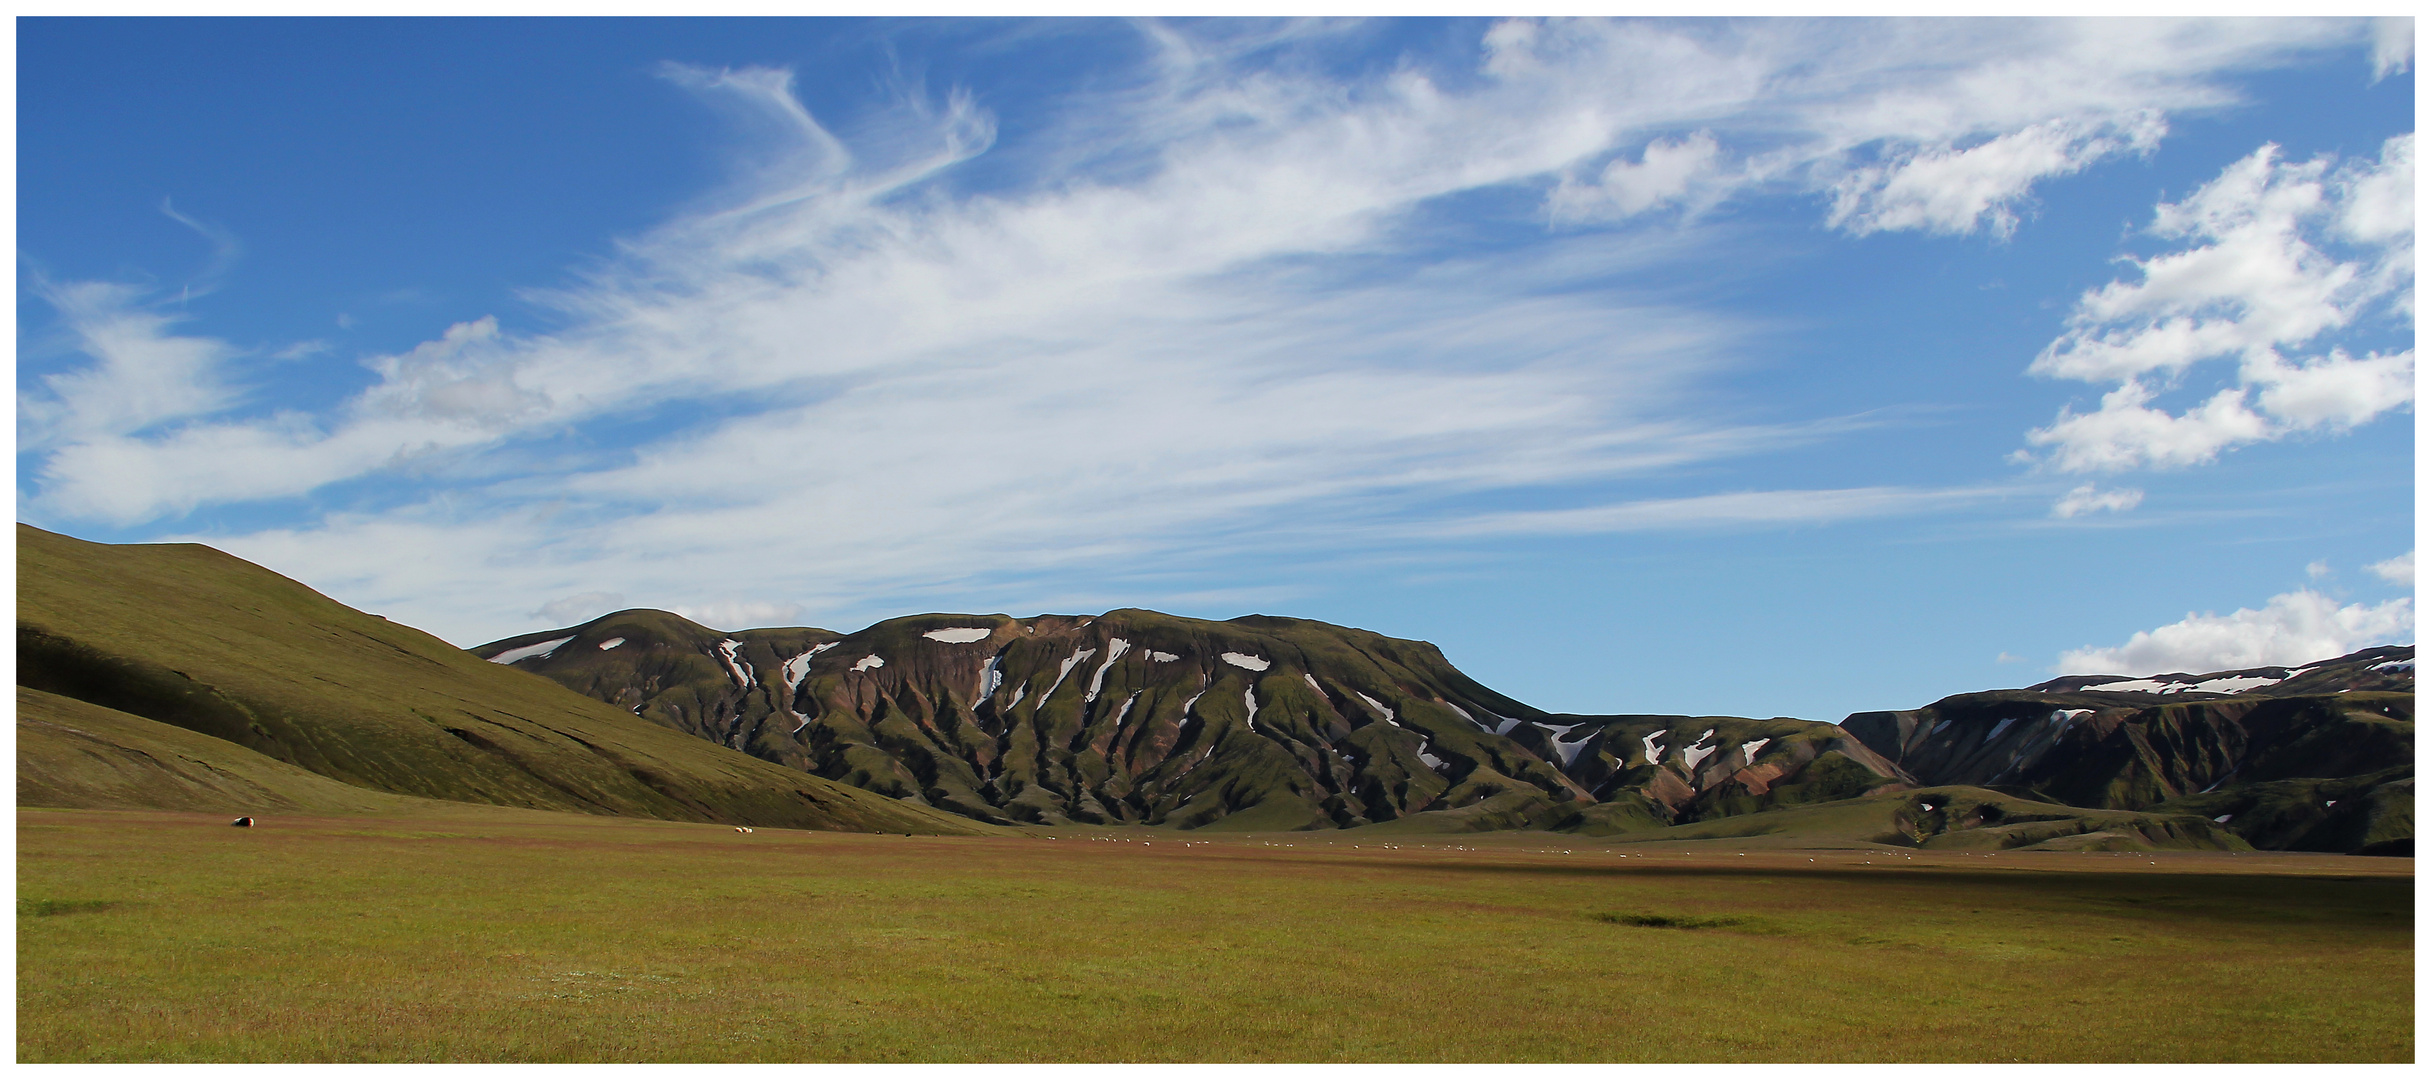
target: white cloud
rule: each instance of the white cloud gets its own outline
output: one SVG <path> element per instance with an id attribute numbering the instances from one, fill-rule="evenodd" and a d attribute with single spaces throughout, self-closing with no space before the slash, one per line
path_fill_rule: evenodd
<path id="1" fill-rule="evenodd" d="M 2126 152 L 2149 153 L 2167 131 L 2159 113 L 2148 111 L 2089 123 L 2068 119 L 2049 121 L 1995 137 L 1962 150 L 1947 145 L 1901 153 L 1888 163 L 1857 169 L 1836 186 L 1829 223 L 1860 235 L 1879 231 L 1909 229 L 1946 234 L 1972 233 L 1981 226 L 2006 239 L 2019 224 L 2015 209 L 2039 180 L 2076 173 L 2105 158 Z"/>
<path id="2" fill-rule="evenodd" d="M 406 353 L 367 361 L 369 386 L 343 405 L 297 413 L 237 408 L 235 348 L 143 323 L 165 400 L 136 410 L 73 379 L 140 380 L 101 361 L 20 410 L 50 440 L 20 481 L 21 503 L 39 515 L 134 525 L 226 503 L 296 497 L 345 480 L 398 480 L 385 505 L 212 542 L 449 634 L 494 638 L 544 602 L 607 583 L 651 603 L 707 613 L 744 596 L 800 605 L 1107 566 L 1154 568 L 1386 526 L 1430 536 L 1800 523 L 1950 504 L 1952 493 L 1876 488 L 1699 496 L 1484 517 L 1441 506 L 1469 494 L 1610 481 L 1810 441 L 1805 426 L 1732 423 L 1705 393 L 1735 370 L 1742 344 L 1722 321 L 1602 285 L 1614 270 L 1683 258 L 1701 240 L 1694 212 L 1672 238 L 1565 229 L 1498 252 L 1451 254 L 1429 244 L 1450 195 L 1536 191 L 1580 222 L 1757 192 L 1806 198 L 1857 191 L 1845 228 L 2006 229 L 2038 181 L 2147 144 L 2172 110 L 2229 104 L 2220 76 L 2363 40 L 2361 22 L 1950 22 L 1498 23 L 1477 69 L 1437 79 L 1414 64 L 1348 85 L 1272 57 L 1276 40 L 1242 28 L 1146 29 L 1160 53 L 1009 148 L 970 97 L 912 100 L 840 137 L 802 108 L 786 71 L 666 68 L 667 77 L 737 117 L 757 141 L 734 189 L 619 247 L 619 259 L 535 300 L 553 310 L 546 335 L 474 319 Z M 2357 180 L 2353 229 L 2387 229 L 2393 192 Z M 2367 378 L 2312 391 L 2328 424 Z M 983 184 L 961 167 L 986 153 L 999 160 Z M 1322 38 L 1326 23 L 1275 32 Z"/>
<path id="3" fill-rule="evenodd" d="M 2410 17 L 2381 17 L 2373 20 L 2372 65 L 2372 77 L 2375 82 L 2391 74 L 2405 71 L 2409 68 L 2414 51 L 2414 20 Z"/>
<path id="4" fill-rule="evenodd" d="M 2266 438 L 2271 431 L 2269 421 L 2250 410 L 2243 389 L 2222 390 L 2200 406 L 2178 415 L 2145 406 L 2153 392 L 2138 380 L 2129 380 L 2103 398 L 2101 409 L 2084 415 L 2064 411 L 2053 426 L 2028 432 L 2027 440 L 2034 445 L 2057 447 L 2049 462 L 2063 472 L 2120 471 L 2145 466 L 2185 466 L 2213 461 L 2223 449 Z"/>
<path id="5" fill-rule="evenodd" d="M 2329 158 L 2288 164 L 2267 144 L 2180 202 L 2159 204 L 2151 233 L 2187 247 L 2133 263 L 2141 279 L 2116 281 L 2081 296 L 2069 329 L 2038 355 L 2029 372 L 2048 377 L 2117 384 L 2091 414 L 2063 408 L 2052 425 L 2027 432 L 2029 445 L 2050 448 L 2042 462 L 2063 472 L 2105 472 L 2208 463 L 2227 449 L 2316 429 L 2345 430 L 2412 403 L 2414 352 L 2351 354 L 2340 344 L 2291 359 L 2288 354 L 2379 313 L 2412 322 L 2412 135 L 2389 139 L 2377 160 L 2353 161 L 2332 172 Z M 2150 406 L 2159 391 L 2199 364 L 2218 359 L 2235 360 L 2237 384 L 2180 413 Z M 2322 249 L 2334 235 L 2361 250 L 2343 262 Z"/>
<path id="6" fill-rule="evenodd" d="M 2126 644 L 2111 648 L 2090 647 L 2062 653 L 2055 674 L 2127 674 L 2198 673 L 2266 666 L 2294 666 L 2339 656 L 2373 645 L 2413 641 L 2414 620 L 2410 596 L 2375 605 L 2351 604 L 2343 606 L 2328 596 L 2305 589 L 2273 596 L 2261 611 L 2241 608 L 2226 616 L 2190 613 L 2182 621 L 2133 635 Z"/>
<path id="7" fill-rule="evenodd" d="M 623 608 L 626 599 L 621 593 L 592 591 L 558 598 L 543 604 L 530 614 L 534 617 L 541 618 L 560 626 L 574 625 Z"/>
<path id="8" fill-rule="evenodd" d="M 2371 565 L 2366 568 L 2384 580 L 2411 588 L 2414 582 L 2414 552 L 2410 550 L 2404 554 Z"/>
<path id="9" fill-rule="evenodd" d="M 1607 164 L 1595 184 L 1581 184 L 1566 176 L 1549 198 L 1555 220 L 1585 220 L 1629 217 L 1662 205 L 1683 202 L 1691 196 L 1692 188 L 1716 174 L 1719 145 L 1710 131 L 1700 131 L 1683 139 L 1650 141 L 1635 164 L 1621 157 Z"/>
<path id="10" fill-rule="evenodd" d="M 2344 429 L 2360 425 L 2390 410 L 2409 404 L 2413 398 L 2414 364 L 2412 350 L 2390 355 L 2372 353 L 2360 358 L 2349 357 L 2343 349 L 2333 349 L 2325 356 L 2304 365 L 2291 364 L 2272 353 L 2263 353 L 2248 365 L 2249 378 L 2262 387 L 2257 399 L 2263 413 L 2279 421 L 2279 433 L 2321 428 Z"/>
<path id="11" fill-rule="evenodd" d="M 2410 136 L 2390 140 L 2383 147 L 2379 166 L 2343 170 L 2333 179 L 2337 190 L 2333 197 L 2340 208 L 2336 230 L 2347 239 L 2364 244 L 2381 244 L 2400 241 L 2410 244 L 2414 231 L 2414 140 Z"/>
<path id="12" fill-rule="evenodd" d="M 2054 504 L 2051 514 L 2054 518 L 2066 519 L 2093 512 L 2122 512 L 2135 508 L 2142 500 L 2145 494 L 2139 489 L 2130 488 L 2098 491 L 2094 484 L 2085 484 L 2070 490 Z"/>
<path id="13" fill-rule="evenodd" d="M 758 628 L 786 625 L 799 618 L 803 611 L 800 605 L 747 600 L 726 600 L 694 605 L 679 605 L 671 609 L 676 614 L 705 626 L 728 630 Z"/>
<path id="14" fill-rule="evenodd" d="M 495 317 L 452 325 L 439 340 L 425 343 L 401 356 L 377 357 L 366 364 L 381 376 L 381 382 L 357 402 L 358 411 L 366 416 L 419 417 L 492 430 L 505 429 L 521 418 L 545 416 L 550 410 L 548 395 L 517 386 L 513 369 L 515 358 L 502 347 Z"/>
<path id="15" fill-rule="evenodd" d="M 223 368 L 238 350 L 222 342 L 172 333 L 178 317 L 142 309 L 137 289 L 92 282 L 56 284 L 36 281 L 34 291 L 59 312 L 78 349 L 93 362 L 84 368 L 42 376 L 41 391 L 19 393 L 20 450 L 43 450 L 88 439 L 126 436 L 174 421 L 211 414 L 229 408 L 240 396 L 225 380 Z"/>

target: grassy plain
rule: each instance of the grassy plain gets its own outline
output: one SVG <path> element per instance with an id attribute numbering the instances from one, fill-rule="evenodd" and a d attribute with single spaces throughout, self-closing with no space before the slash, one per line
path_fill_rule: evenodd
<path id="1" fill-rule="evenodd" d="M 193 812 L 19 809 L 18 1051 L 19 1061 L 1059 1061 L 2410 1061 L 2413 1048 L 2413 861 L 2279 854 L 1780 850 L 1712 840 L 1619 844 L 1537 833 L 1444 837 L 1351 832 L 1212 837 L 1145 829 L 1068 829 L 979 837 L 814 833 L 468 807 L 367 816 L 269 817 L 250 830 Z"/>

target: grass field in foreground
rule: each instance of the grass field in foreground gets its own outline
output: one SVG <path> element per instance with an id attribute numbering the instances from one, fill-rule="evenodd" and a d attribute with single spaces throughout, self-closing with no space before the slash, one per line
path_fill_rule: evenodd
<path id="1" fill-rule="evenodd" d="M 249 831 L 212 816 L 158 811 L 19 810 L 18 1060 L 1328 1061 L 2267 1060 L 2404 1061 L 2413 1059 L 2412 860 L 2285 855 L 1745 851 L 1727 841 L 1618 845 L 1540 834 L 1407 838 L 1316 833 L 1210 838 L 1153 830 L 1070 829 L 988 838 L 815 833 L 473 809 L 402 816 L 268 818 Z"/>

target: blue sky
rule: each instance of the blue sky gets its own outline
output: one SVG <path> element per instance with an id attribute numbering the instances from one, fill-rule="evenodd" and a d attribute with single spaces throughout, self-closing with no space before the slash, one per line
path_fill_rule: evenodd
<path id="1" fill-rule="evenodd" d="M 1295 614 L 1431 641 L 1481 681 L 1545 709 L 1832 718 L 2093 668 L 2134 674 L 2296 662 L 2413 636 L 2413 82 L 2411 22 L 1313 22 L 72 20 L 19 20 L 19 519 L 96 541 L 204 541 L 466 646 L 632 606 L 668 607 L 719 627 L 808 624 L 846 630 L 914 611 Z"/>

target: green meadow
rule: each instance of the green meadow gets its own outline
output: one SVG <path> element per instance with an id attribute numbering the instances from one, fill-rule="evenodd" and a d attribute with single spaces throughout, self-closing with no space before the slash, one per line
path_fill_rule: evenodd
<path id="1" fill-rule="evenodd" d="M 1062 829 L 983 837 L 824 833 L 446 806 L 362 816 L 266 817 L 252 830 L 194 812 L 19 809 L 18 1054 L 20 1061 L 2409 1061 L 2414 1058 L 2412 860 L 2272 854 L 1922 851 L 1863 846 L 1825 851 L 1746 847 L 1724 839 L 1622 844 L 1541 833 L 1441 836 L 1346 832 L 1206 836 L 1149 829 Z"/>

